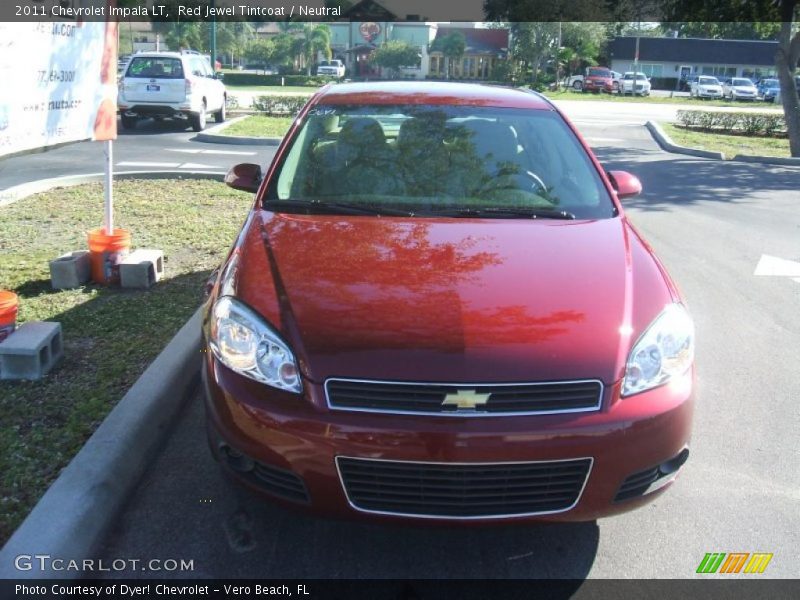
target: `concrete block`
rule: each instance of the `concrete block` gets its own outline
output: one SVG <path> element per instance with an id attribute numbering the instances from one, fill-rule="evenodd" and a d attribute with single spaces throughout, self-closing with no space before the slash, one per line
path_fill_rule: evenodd
<path id="1" fill-rule="evenodd" d="M 164 277 L 163 252 L 155 249 L 138 249 L 128 255 L 119 265 L 121 287 L 128 288 L 147 289 Z"/>
<path id="2" fill-rule="evenodd" d="M 69 289 L 79 287 L 90 280 L 91 276 L 91 268 L 90 253 L 87 251 L 78 251 L 65 254 L 54 260 L 50 261 L 51 286 L 55 289 Z"/>
<path id="3" fill-rule="evenodd" d="M 60 323 L 50 322 L 28 322 L 20 326 L 16 331 L 0 344 L 0 378 L 5 380 L 18 379 L 36 380 L 48 373 L 63 356 L 63 346 L 62 329 Z"/>

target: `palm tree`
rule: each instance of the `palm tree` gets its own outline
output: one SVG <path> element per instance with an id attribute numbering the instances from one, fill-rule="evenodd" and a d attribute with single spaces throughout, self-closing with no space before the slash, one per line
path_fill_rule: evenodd
<path id="1" fill-rule="evenodd" d="M 332 33 L 329 27 L 323 24 L 306 24 L 302 31 L 303 35 L 300 46 L 301 52 L 305 60 L 307 75 L 311 75 L 311 65 L 314 63 L 318 53 L 322 52 L 327 60 L 331 59 L 332 54 L 330 46 Z"/>

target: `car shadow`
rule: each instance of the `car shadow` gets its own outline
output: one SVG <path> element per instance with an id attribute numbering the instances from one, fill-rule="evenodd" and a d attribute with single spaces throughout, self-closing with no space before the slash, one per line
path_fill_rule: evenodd
<path id="1" fill-rule="evenodd" d="M 549 578 L 573 580 L 576 589 L 586 577 L 594 562 L 600 540 L 597 522 L 447 526 L 412 522 L 400 524 L 326 519 L 281 507 L 231 481 L 212 459 L 205 437 L 205 419 L 200 392 L 185 409 L 169 440 L 107 539 L 101 554 L 109 560 L 123 556 L 183 557 L 194 561 L 191 573 L 143 573 L 133 570 L 110 573 L 108 577 L 170 577 L 257 578 L 262 577 L 306 579 L 521 579 Z"/>
<path id="2" fill-rule="evenodd" d="M 174 118 L 166 118 L 157 120 L 153 118 L 145 118 L 137 121 L 135 129 L 123 129 L 120 121 L 118 118 L 117 129 L 119 136 L 138 135 L 158 135 L 168 133 L 185 132 L 191 132 L 190 124 L 188 119 Z"/>
<path id="3" fill-rule="evenodd" d="M 793 167 L 696 158 L 683 155 L 667 154 L 658 150 L 631 149 L 614 147 L 599 147 L 594 151 L 606 170 L 623 170 L 631 172 L 641 180 L 644 192 L 639 196 L 622 201 L 625 207 L 632 207 L 646 211 L 664 211 L 675 205 L 689 205 L 712 202 L 747 203 L 744 197 L 763 192 L 785 192 L 791 194 L 798 194 L 798 169 Z"/>

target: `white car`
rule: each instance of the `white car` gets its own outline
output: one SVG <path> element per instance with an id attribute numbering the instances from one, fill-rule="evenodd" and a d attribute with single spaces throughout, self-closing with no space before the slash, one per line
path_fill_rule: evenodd
<path id="1" fill-rule="evenodd" d="M 626 72 L 620 81 L 619 93 L 623 95 L 627 94 L 647 96 L 651 93 L 651 84 L 647 76 L 643 73 Z"/>
<path id="2" fill-rule="evenodd" d="M 738 78 L 734 77 L 729 81 L 725 81 L 722 86 L 723 96 L 730 100 L 747 100 L 754 101 L 758 99 L 758 95 L 757 88 L 750 79 L 744 78 Z"/>
<path id="3" fill-rule="evenodd" d="M 333 60 L 320 62 L 317 68 L 317 75 L 331 76 L 340 79 L 345 76 L 345 66 L 341 60 L 335 59 Z"/>
<path id="4" fill-rule="evenodd" d="M 721 98 L 723 94 L 722 86 L 717 78 L 712 76 L 707 76 L 701 75 L 691 82 L 690 93 L 690 97 L 707 98 Z"/>
<path id="5" fill-rule="evenodd" d="M 118 108 L 123 129 L 133 129 L 140 118 L 152 117 L 158 120 L 167 117 L 188 118 L 194 131 L 202 131 L 205 127 L 208 114 L 213 113 L 217 123 L 224 122 L 226 117 L 226 90 L 220 76 L 215 74 L 207 58 L 197 52 L 142 52 L 132 56 L 118 86 Z"/>

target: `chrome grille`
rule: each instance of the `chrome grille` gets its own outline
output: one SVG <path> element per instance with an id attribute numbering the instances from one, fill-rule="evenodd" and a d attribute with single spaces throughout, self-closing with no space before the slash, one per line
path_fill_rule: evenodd
<path id="1" fill-rule="evenodd" d="M 562 382 L 521 383 L 505 384 L 456 384 L 393 382 L 331 378 L 326 381 L 325 388 L 328 405 L 331 409 L 371 412 L 382 412 L 412 414 L 430 414 L 460 416 L 476 416 L 522 414 L 547 414 L 598 411 L 602 400 L 603 384 L 598 380 L 585 380 Z M 462 392 L 478 400 L 473 407 L 460 407 L 454 399 Z"/>
<path id="2" fill-rule="evenodd" d="M 442 463 L 394 461 L 345 457 L 340 456 L 335 460 L 349 502 L 356 509 L 367 512 L 433 518 L 471 519 L 522 516 L 563 512 L 577 504 L 591 469 L 592 458 L 556 461 L 515 463 Z"/>

